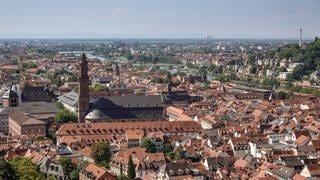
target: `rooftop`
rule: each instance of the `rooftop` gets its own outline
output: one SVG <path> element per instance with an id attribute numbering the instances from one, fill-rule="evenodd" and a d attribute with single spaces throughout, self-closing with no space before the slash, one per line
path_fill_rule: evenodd
<path id="1" fill-rule="evenodd" d="M 38 124 L 46 124 L 46 123 L 36 119 L 25 113 L 21 112 L 14 112 L 16 113 L 11 113 L 9 114 L 9 118 L 10 118 L 14 121 L 20 125 L 29 125 L 33 124 L 31 125 Z"/>

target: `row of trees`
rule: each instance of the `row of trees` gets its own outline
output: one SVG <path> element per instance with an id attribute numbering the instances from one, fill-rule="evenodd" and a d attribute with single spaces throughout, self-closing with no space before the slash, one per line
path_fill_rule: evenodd
<path id="1" fill-rule="evenodd" d="M 39 171 L 38 167 L 34 164 L 32 162 L 30 159 L 21 157 L 17 157 L 7 162 L 7 161 L 2 158 L 0 158 L 0 179 L 7 180 L 13 180 L 17 179 L 24 180 L 32 180 L 53 179 L 57 179 L 54 177 L 49 177 L 45 178 L 45 175 Z M 70 157 L 63 157 L 59 159 L 59 164 L 63 165 L 62 166 L 67 179 L 74 180 L 78 180 L 79 178 L 79 171 L 88 163 L 85 161 L 81 162 L 79 166 L 73 163 L 72 162 Z"/>
<path id="2" fill-rule="evenodd" d="M 0 179 L 7 180 L 21 179 L 22 180 L 39 180 L 46 179 L 44 174 L 40 173 L 37 166 L 31 162 L 31 160 L 26 158 L 20 157 L 18 157 L 11 160 L 9 162 L 5 161 L 2 157 L 0 160 Z M 65 174 L 70 180 L 78 180 L 79 178 L 79 172 L 81 168 L 85 166 L 88 162 L 82 162 L 79 167 L 71 162 L 71 159 L 68 157 L 64 157 L 60 159 L 59 158 L 59 162 L 62 166 Z M 57 178 L 51 177 L 47 177 L 47 179 L 55 179 Z"/>
<path id="3" fill-rule="evenodd" d="M 156 64 L 160 63 L 173 64 L 181 64 L 181 62 L 173 56 L 166 55 L 166 56 L 147 55 L 143 55 L 145 54 L 137 56 L 133 59 L 131 60 L 133 60 L 140 63 L 145 64 Z M 127 59 L 129 60 L 128 56 Z"/>

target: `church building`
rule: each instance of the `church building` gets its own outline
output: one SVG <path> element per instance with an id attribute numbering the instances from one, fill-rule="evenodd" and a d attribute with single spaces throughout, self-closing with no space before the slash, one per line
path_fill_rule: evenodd
<path id="1" fill-rule="evenodd" d="M 160 95 L 140 96 L 142 95 L 117 96 L 90 97 L 89 90 L 89 86 L 88 65 L 88 61 L 86 56 L 83 52 L 79 61 L 79 72 L 78 79 L 79 77 L 78 86 L 79 86 L 78 91 L 79 98 L 78 103 L 78 123 L 89 122 L 113 122 L 148 121 L 158 121 L 165 120 L 164 107 L 165 98 Z M 120 81 L 120 73 L 118 65 L 116 65 L 115 72 L 114 76 Z"/>

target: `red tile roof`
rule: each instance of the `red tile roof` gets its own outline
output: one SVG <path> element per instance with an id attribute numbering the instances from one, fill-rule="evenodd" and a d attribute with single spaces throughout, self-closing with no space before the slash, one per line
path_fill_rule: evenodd
<path id="1" fill-rule="evenodd" d="M 133 129 L 140 129 L 146 131 L 147 133 L 160 131 L 166 133 L 166 132 L 170 133 L 177 132 L 200 132 L 202 128 L 201 129 L 201 125 L 196 122 L 192 121 L 180 121 L 176 122 L 162 121 L 153 121 L 149 122 L 122 122 L 112 123 L 108 122 L 104 123 L 92 123 L 88 124 L 84 123 L 77 123 L 63 124 L 60 128 L 56 133 L 57 136 L 70 135 L 102 135 L 118 133 L 116 134 L 124 134 L 126 130 Z"/>

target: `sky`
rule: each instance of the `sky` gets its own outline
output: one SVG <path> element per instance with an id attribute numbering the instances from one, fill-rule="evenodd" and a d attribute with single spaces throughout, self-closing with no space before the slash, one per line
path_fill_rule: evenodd
<path id="1" fill-rule="evenodd" d="M 200 38 L 209 35 L 213 38 L 290 38 L 297 39 L 299 36 L 299 29 L 303 28 L 303 37 L 311 39 L 320 35 L 320 0 L 0 0 L 0 38 L 114 38 Z"/>

